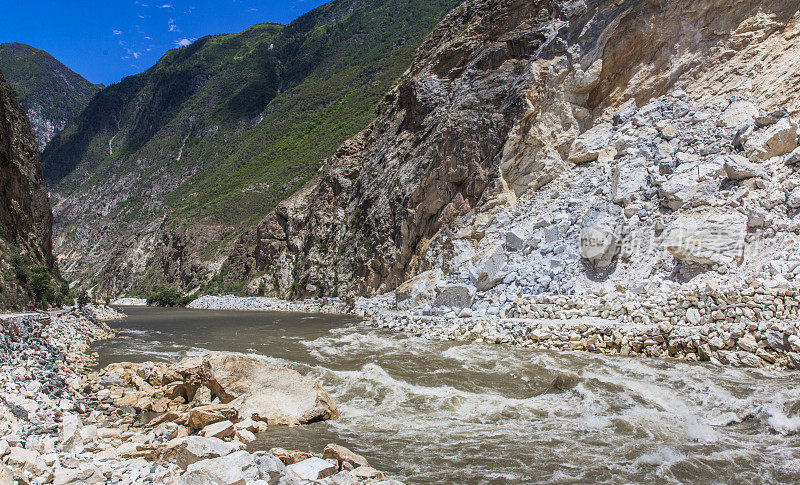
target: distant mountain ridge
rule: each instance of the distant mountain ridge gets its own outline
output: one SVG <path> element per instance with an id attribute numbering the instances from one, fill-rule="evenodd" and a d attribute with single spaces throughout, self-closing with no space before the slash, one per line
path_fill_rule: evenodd
<path id="1" fill-rule="evenodd" d="M 43 155 L 43 171 L 56 200 L 55 248 L 69 277 L 111 293 L 161 285 L 190 289 L 204 283 L 218 268 L 237 235 L 260 220 L 280 202 L 317 176 L 324 162 L 344 140 L 366 127 L 387 90 L 404 73 L 421 41 L 458 0 L 335 0 L 304 15 L 288 25 L 260 24 L 239 33 L 204 37 L 187 47 L 169 51 L 153 68 L 104 89 L 48 146 Z"/>
<path id="2" fill-rule="evenodd" d="M 0 48 L 0 69 L 4 72 L 7 81 L 16 92 L 20 102 L 24 107 L 40 150 L 72 119 L 80 113 L 89 103 L 94 95 L 101 90 L 103 86 L 93 84 L 68 68 L 48 53 L 25 44 L 17 43 L 1 43 Z"/>

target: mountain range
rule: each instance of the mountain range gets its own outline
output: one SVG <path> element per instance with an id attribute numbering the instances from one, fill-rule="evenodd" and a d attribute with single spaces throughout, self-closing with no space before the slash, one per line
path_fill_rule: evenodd
<path id="1" fill-rule="evenodd" d="M 48 53 L 25 44 L 17 43 L 1 43 L 0 48 L 0 68 L 11 88 L 16 91 L 18 99 L 25 109 L 32 131 L 36 138 L 39 149 L 43 150 L 47 143 L 88 105 L 91 100 L 104 86 L 91 83 L 65 66 Z"/>

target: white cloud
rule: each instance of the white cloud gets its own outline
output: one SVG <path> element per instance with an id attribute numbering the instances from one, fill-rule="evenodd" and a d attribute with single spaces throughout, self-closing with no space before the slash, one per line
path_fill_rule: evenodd
<path id="1" fill-rule="evenodd" d="M 169 31 L 172 32 L 181 32 L 175 24 L 175 19 L 170 18 L 168 22 Z"/>
<path id="2" fill-rule="evenodd" d="M 121 35 L 122 33 L 122 31 L 118 30 L 114 30 L 112 31 L 113 35 Z"/>
<path id="3" fill-rule="evenodd" d="M 178 40 L 174 41 L 174 44 L 178 47 L 184 47 L 188 46 L 193 43 L 196 39 L 194 38 L 188 39 L 190 38 L 183 38 Z"/>
<path id="4" fill-rule="evenodd" d="M 162 9 L 167 8 L 173 8 L 175 7 L 171 4 L 163 4 L 157 7 Z"/>

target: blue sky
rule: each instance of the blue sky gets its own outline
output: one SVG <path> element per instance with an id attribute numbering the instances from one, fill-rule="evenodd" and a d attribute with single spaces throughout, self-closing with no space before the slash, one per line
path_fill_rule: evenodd
<path id="1" fill-rule="evenodd" d="M 95 83 L 111 84 L 128 75 L 139 73 L 151 66 L 168 50 L 191 42 L 204 35 L 237 32 L 257 23 L 268 22 L 288 23 L 302 14 L 326 2 L 322 0 L 127 0 L 120 1 L 23 0 L 0 0 L 0 42 L 21 42 L 46 51 L 73 70 Z"/>

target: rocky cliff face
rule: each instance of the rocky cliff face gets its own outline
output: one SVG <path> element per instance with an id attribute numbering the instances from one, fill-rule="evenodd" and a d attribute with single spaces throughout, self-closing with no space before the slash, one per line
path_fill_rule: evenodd
<path id="1" fill-rule="evenodd" d="M 28 295 L 21 291 L 17 272 L 20 266 L 43 265 L 52 268 L 53 263 L 51 231 L 52 217 L 47 193 L 43 181 L 38 149 L 22 107 L 16 99 L 16 95 L 0 73 L 0 306 L 10 301 L 25 305 L 29 300 Z"/>
<path id="2" fill-rule="evenodd" d="M 609 145 L 613 136 L 607 122 L 624 106 L 635 112 L 655 98 L 679 89 L 697 104 L 714 103 L 724 108 L 732 96 L 745 96 L 767 111 L 783 107 L 797 119 L 800 77 L 791 67 L 800 57 L 800 47 L 792 40 L 800 31 L 797 5 L 777 1 L 719 0 L 656 2 L 642 0 L 547 2 L 473 0 L 452 11 L 421 46 L 410 69 L 384 100 L 380 113 L 367 129 L 341 146 L 317 181 L 281 204 L 269 217 L 242 237 L 222 272 L 231 279 L 246 274 L 253 288 L 259 283 L 281 295 L 368 294 L 392 290 L 410 276 L 435 266 L 466 278 L 475 261 L 486 261 L 501 277 L 509 274 L 506 255 L 483 253 L 509 229 L 503 223 L 519 215 L 518 199 L 536 200 L 543 204 L 561 197 L 564 187 L 618 174 L 624 153 Z M 541 226 L 575 225 L 579 218 L 597 222 L 598 231 L 586 235 L 604 240 L 617 238 L 616 228 L 602 222 L 618 218 L 630 199 L 597 201 L 611 206 L 591 213 L 553 220 L 570 205 L 548 208 Z M 614 257 L 601 247 L 588 261 L 604 278 Z M 645 178 L 629 184 L 647 185 L 647 169 L 659 156 L 643 160 Z M 596 171 L 598 159 L 612 167 L 608 172 Z M 549 232 L 550 243 L 564 237 L 562 232 Z M 703 158 L 726 153 L 728 149 L 696 155 Z M 562 242 L 579 252 L 578 239 Z M 664 156 L 683 163 L 683 156 L 674 152 Z M 656 210 L 676 210 L 668 204 L 656 203 Z"/>
<path id="3" fill-rule="evenodd" d="M 91 83 L 65 66 L 46 52 L 21 43 L 1 43 L 0 48 L 0 69 L 5 74 L 7 81 L 18 94 L 18 99 L 25 109 L 33 133 L 40 151 L 44 149 L 48 142 L 88 105 L 91 99 L 103 87 Z"/>

